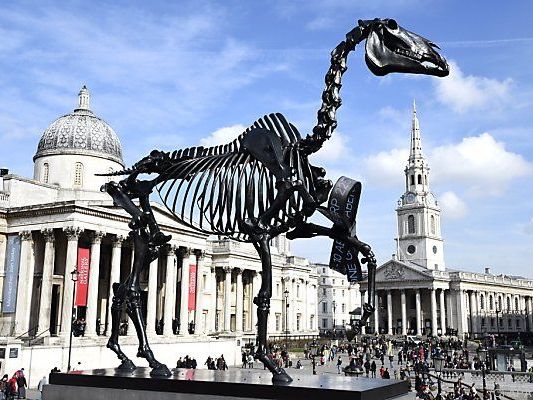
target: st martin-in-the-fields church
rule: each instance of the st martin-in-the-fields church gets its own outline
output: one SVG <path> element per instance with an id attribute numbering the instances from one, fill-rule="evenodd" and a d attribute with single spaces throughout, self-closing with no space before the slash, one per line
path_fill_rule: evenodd
<path id="1" fill-rule="evenodd" d="M 533 328 L 533 281 L 522 277 L 492 274 L 489 268 L 485 268 L 484 273 L 479 273 L 447 268 L 445 263 L 443 240 L 441 233 L 441 212 L 436 196 L 431 192 L 429 184 L 429 166 L 422 152 L 420 128 L 415 105 L 413 111 L 409 157 L 405 171 L 405 192 L 399 200 L 397 209 L 398 231 L 396 253 L 393 258 L 378 267 L 376 281 L 376 311 L 372 325 L 367 331 L 393 335 L 430 335 L 456 334 L 462 338 L 466 335 L 478 337 L 491 333 L 530 336 Z M 365 281 L 361 285 L 361 292 L 367 291 L 367 285 Z"/>

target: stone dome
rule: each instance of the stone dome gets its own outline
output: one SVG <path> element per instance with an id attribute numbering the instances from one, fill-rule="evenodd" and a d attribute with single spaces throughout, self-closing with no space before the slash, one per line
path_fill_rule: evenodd
<path id="1" fill-rule="evenodd" d="M 119 138 L 112 128 L 103 120 L 95 115 L 90 109 L 89 105 L 90 99 L 90 95 L 86 86 L 83 86 L 79 93 L 79 102 L 78 107 L 74 111 L 55 120 L 44 132 L 39 142 L 37 150 L 33 160 L 43 156 L 69 154 L 90 155 L 115 161 L 124 166 L 122 155 L 122 150 Z"/>

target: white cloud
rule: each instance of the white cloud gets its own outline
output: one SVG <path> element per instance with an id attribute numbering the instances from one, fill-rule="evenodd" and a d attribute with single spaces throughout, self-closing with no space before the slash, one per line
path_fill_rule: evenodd
<path id="1" fill-rule="evenodd" d="M 533 163 L 526 160 L 520 155 L 507 150 L 504 143 L 497 141 L 488 133 L 484 133 L 478 136 L 466 137 L 461 142 L 437 147 L 429 151 L 427 156 L 432 172 L 431 183 L 446 184 L 457 186 L 463 186 L 471 195 L 500 195 L 513 180 L 533 173 Z M 397 186 L 408 157 L 408 149 L 395 149 L 384 151 L 366 158 L 364 162 L 365 176 L 375 184 L 386 186 Z"/>
<path id="2" fill-rule="evenodd" d="M 437 147 L 430 152 L 429 159 L 435 181 L 447 183 L 461 183 L 466 185 L 472 194 L 479 194 L 500 195 L 514 179 L 533 173 L 533 164 L 527 161 L 520 155 L 507 150 L 504 143 L 497 141 L 488 132 L 477 136 L 463 138 L 461 143 Z"/>
<path id="3" fill-rule="evenodd" d="M 450 75 L 443 79 L 436 79 L 435 84 L 436 94 L 439 101 L 453 109 L 455 112 L 462 113 L 475 109 L 485 109 L 494 107 L 500 105 L 509 99 L 513 81 L 509 78 L 502 80 L 493 79 L 479 76 L 469 75 L 465 75 L 454 61 L 449 61 Z"/>
<path id="4" fill-rule="evenodd" d="M 232 141 L 240 135 L 246 128 L 245 126 L 240 124 L 229 126 L 218 129 L 213 132 L 207 137 L 200 139 L 200 144 L 205 147 L 218 145 L 222 144 L 226 144 Z"/>
<path id="5" fill-rule="evenodd" d="M 335 132 L 329 140 L 325 141 L 323 146 L 321 150 L 311 156 L 312 162 L 314 164 L 320 165 L 327 164 L 338 164 L 339 162 L 344 163 L 347 155 L 351 154 L 349 144 L 347 139 L 344 135 L 339 132 Z"/>
<path id="6" fill-rule="evenodd" d="M 452 191 L 448 191 L 443 193 L 439 196 L 439 203 L 442 209 L 445 216 L 452 219 L 457 219 L 461 218 L 465 216 L 467 212 L 467 206 L 465 202 L 460 198 Z"/>

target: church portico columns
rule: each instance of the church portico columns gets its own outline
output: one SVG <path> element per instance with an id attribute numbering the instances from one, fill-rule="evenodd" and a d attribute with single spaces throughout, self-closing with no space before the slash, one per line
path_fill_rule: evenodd
<path id="1" fill-rule="evenodd" d="M 402 328 L 401 326 L 402 331 L 402 335 L 407 335 L 407 319 L 406 298 L 406 293 L 404 289 L 402 289 L 401 292 L 401 308 Z"/>
<path id="2" fill-rule="evenodd" d="M 441 332 L 443 335 L 446 334 L 446 321 L 445 300 L 445 289 L 441 289 L 440 292 L 439 302 L 440 304 L 440 316 Z"/>
<path id="3" fill-rule="evenodd" d="M 421 334 L 422 336 L 422 326 L 421 305 L 421 296 L 420 289 L 416 289 L 415 297 L 416 309 L 416 335 L 420 336 Z"/>
<path id="4" fill-rule="evenodd" d="M 163 333 L 165 336 L 169 336 L 173 335 L 172 323 L 175 317 L 176 285 L 177 265 L 175 252 L 178 249 L 174 246 L 168 246 L 166 255 L 167 259 L 166 267 L 165 286 L 164 311 L 163 318 Z"/>
<path id="5" fill-rule="evenodd" d="M 223 267 L 223 271 L 225 275 L 224 292 L 224 324 L 223 328 L 224 332 L 230 332 L 231 328 L 231 300 L 230 302 L 231 296 L 231 274 L 232 272 L 230 267 Z"/>
<path id="6" fill-rule="evenodd" d="M 41 231 L 44 237 L 45 241 L 44 257 L 41 288 L 38 321 L 38 332 L 34 333 L 41 333 L 51 328 L 50 327 L 51 300 L 52 298 L 52 286 L 54 265 L 55 253 L 55 241 L 53 229 L 48 228 Z M 49 331 L 45 333 L 47 337 L 50 333 Z"/>
<path id="7" fill-rule="evenodd" d="M 393 313 L 392 304 L 392 292 L 391 290 L 387 290 L 387 333 L 390 335 L 394 334 L 393 333 L 393 320 L 392 311 Z"/>
<path id="8" fill-rule="evenodd" d="M 469 298 L 470 302 L 469 306 L 470 312 L 470 321 L 471 325 L 470 326 L 472 335 L 478 331 L 477 322 L 477 304 L 476 295 L 475 291 L 471 290 L 469 294 Z"/>
<path id="9" fill-rule="evenodd" d="M 379 335 L 379 295 L 377 291 L 376 290 L 375 297 L 375 301 L 376 309 L 374 313 L 373 312 L 374 318 L 374 333 L 378 333 Z"/>
<path id="10" fill-rule="evenodd" d="M 241 268 L 235 268 L 236 280 L 236 301 L 235 308 L 236 320 L 236 324 L 235 331 L 241 333 L 243 329 L 243 271 Z"/>
<path id="11" fill-rule="evenodd" d="M 26 333 L 29 328 L 30 310 L 31 298 L 33 286 L 34 265 L 33 246 L 34 246 L 31 231 L 23 231 L 19 233 L 21 240 L 19 282 L 17 289 L 17 297 L 15 321 L 15 335 L 21 335 Z"/>
<path id="12" fill-rule="evenodd" d="M 82 230 L 76 227 L 67 227 L 63 229 L 67 237 L 67 244 L 65 268 L 63 280 L 63 300 L 62 309 L 61 326 L 60 330 L 62 334 L 66 334 L 70 333 L 72 318 L 72 307 L 74 283 L 72 280 L 71 272 L 77 268 L 77 260 L 78 240 Z"/>
<path id="13" fill-rule="evenodd" d="M 435 336 L 437 335 L 437 329 L 438 325 L 437 316 L 437 305 L 436 294 L 436 290 L 435 288 L 431 288 L 431 293 L 430 291 L 431 297 L 431 307 L 432 335 Z"/>
<path id="14" fill-rule="evenodd" d="M 106 333 L 111 331 L 111 310 L 113 295 L 113 283 L 120 283 L 120 267 L 121 259 L 122 247 L 125 237 L 118 234 L 112 241 L 111 266 L 109 285 L 108 304 L 108 313 L 107 311 L 108 319 Z"/>
<path id="15" fill-rule="evenodd" d="M 203 277 L 203 268 L 205 257 L 205 252 L 197 249 L 194 253 L 196 266 L 196 288 L 195 292 L 196 300 L 196 305 L 194 313 L 195 329 L 195 334 L 201 334 L 207 331 L 204 326 L 207 321 L 204 322 L 204 309 L 203 300 L 204 296 Z"/>
<path id="16" fill-rule="evenodd" d="M 91 336 L 96 335 L 96 324 L 98 304 L 99 275 L 100 269 L 100 254 L 102 238 L 103 238 L 106 232 L 96 231 L 92 236 L 91 241 L 90 264 L 88 290 L 88 297 L 86 317 L 86 335 Z"/>

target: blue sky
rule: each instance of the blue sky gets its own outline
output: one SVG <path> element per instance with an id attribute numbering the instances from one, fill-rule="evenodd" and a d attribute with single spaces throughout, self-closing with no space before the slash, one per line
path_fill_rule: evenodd
<path id="1" fill-rule="evenodd" d="M 355 25 L 358 18 L 393 17 L 402 26 L 437 42 L 453 68 L 450 77 L 443 79 L 407 75 L 372 76 L 365 66 L 361 49 L 351 56 L 342 89 L 343 106 L 338 114 L 339 126 L 335 136 L 313 161 L 326 167 L 332 180 L 343 174 L 363 181 L 363 197 L 360 205 L 358 235 L 374 247 L 381 263 L 393 254 L 396 231 L 395 206 L 403 190 L 403 169 L 407 159 L 412 100 L 416 98 L 424 150 L 432 169 L 430 183 L 442 206 L 446 261 L 449 267 L 478 271 L 490 265 L 496 273 L 519 274 L 533 277 L 533 117 L 533 24 L 533 3 L 526 1 L 491 4 L 485 1 L 363 0 L 171 2 L 111 1 L 32 2 L 4 1 L 0 6 L 0 163 L 19 175 L 32 176 L 32 158 L 42 131 L 57 117 L 74 109 L 78 89 L 86 83 L 92 94 L 92 109 L 115 129 L 121 138 L 126 164 L 131 164 L 154 148 L 171 149 L 229 139 L 266 112 L 282 112 L 305 134 L 313 127 L 331 50 Z M 316 239 L 293 243 L 294 252 L 322 262 L 329 260 L 329 240 Z"/>

